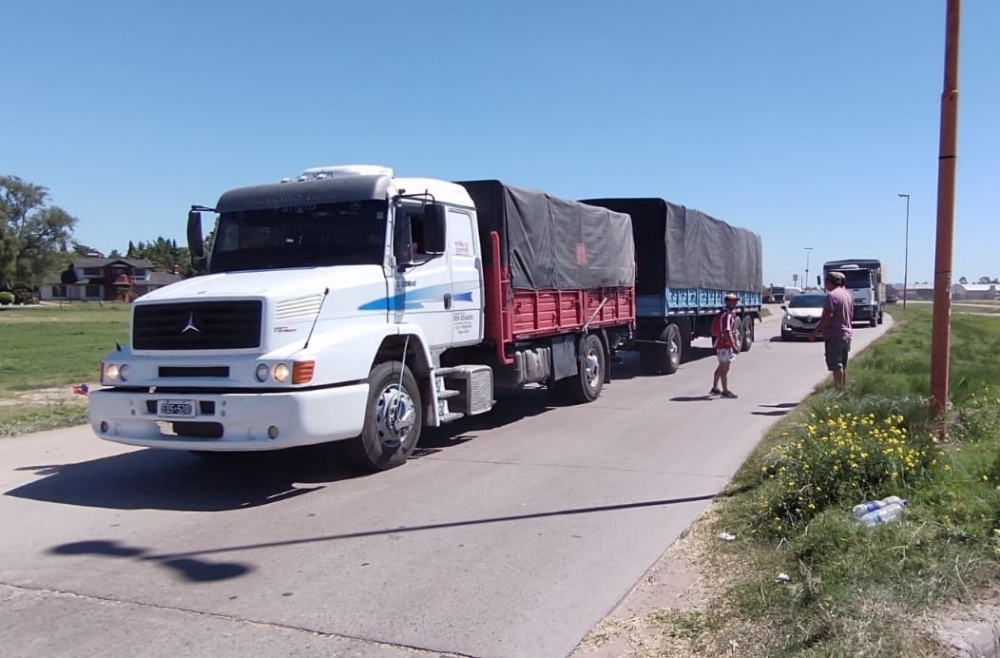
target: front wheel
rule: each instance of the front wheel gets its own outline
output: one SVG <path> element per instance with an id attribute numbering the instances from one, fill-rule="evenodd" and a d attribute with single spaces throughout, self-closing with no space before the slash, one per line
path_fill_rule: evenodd
<path id="1" fill-rule="evenodd" d="M 407 366 L 397 360 L 377 364 L 369 374 L 369 392 L 363 430 L 360 436 L 354 440 L 352 453 L 355 461 L 362 467 L 369 470 L 386 470 L 404 464 L 412 453 L 419 439 L 423 422 L 423 411 L 420 393 L 415 378 Z"/>

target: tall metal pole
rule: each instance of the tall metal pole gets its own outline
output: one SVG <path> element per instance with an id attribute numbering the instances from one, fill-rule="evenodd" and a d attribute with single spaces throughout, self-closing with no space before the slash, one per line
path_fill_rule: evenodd
<path id="1" fill-rule="evenodd" d="M 806 250 L 807 259 L 806 260 L 805 275 L 805 279 L 803 285 L 803 289 L 806 289 L 809 285 L 809 261 L 810 251 L 814 248 L 810 247 L 804 247 L 804 250 Z"/>
<path id="2" fill-rule="evenodd" d="M 958 75 L 960 0 L 947 0 L 944 83 L 941 99 L 941 113 L 936 245 L 931 358 L 930 388 L 932 413 L 939 422 L 939 438 L 947 439 L 946 413 L 949 396 L 950 318 L 951 308 L 951 285 L 954 227 L 955 177 L 957 154 Z"/>
<path id="3" fill-rule="evenodd" d="M 910 195 L 901 193 L 897 196 L 906 198 L 906 217 L 904 245 L 904 277 L 903 300 L 903 308 L 906 308 L 907 295 L 906 291 L 908 283 L 908 235 L 909 215 Z"/>

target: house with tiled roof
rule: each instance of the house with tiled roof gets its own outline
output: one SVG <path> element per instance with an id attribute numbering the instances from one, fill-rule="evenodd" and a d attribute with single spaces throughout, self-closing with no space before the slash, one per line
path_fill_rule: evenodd
<path id="1" fill-rule="evenodd" d="M 58 282 L 49 282 L 40 287 L 40 298 L 44 301 L 130 301 L 151 291 L 181 280 L 181 275 L 176 271 L 171 273 L 154 271 L 152 262 L 146 259 L 88 257 L 75 257 L 60 274 Z"/>

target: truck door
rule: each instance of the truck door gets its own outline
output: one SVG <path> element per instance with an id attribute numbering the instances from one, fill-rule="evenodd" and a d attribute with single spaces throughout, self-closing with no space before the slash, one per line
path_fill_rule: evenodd
<path id="1" fill-rule="evenodd" d="M 395 270 L 393 284 L 395 288 L 388 308 L 395 323 L 412 323 L 420 326 L 431 348 L 451 346 L 452 340 L 452 288 L 451 255 L 448 250 L 436 253 L 430 252 L 425 238 L 422 211 L 419 204 L 402 204 L 397 209 L 397 226 L 404 226 L 407 222 L 398 221 L 402 216 L 409 216 L 409 234 L 396 231 L 394 247 L 400 267 Z"/>
<path id="2" fill-rule="evenodd" d="M 451 261 L 452 283 L 451 310 L 452 332 L 452 342 L 455 346 L 480 343 L 483 335 L 483 290 L 481 260 L 474 219 L 470 211 L 449 207 L 446 212 L 447 236 L 447 247 Z"/>

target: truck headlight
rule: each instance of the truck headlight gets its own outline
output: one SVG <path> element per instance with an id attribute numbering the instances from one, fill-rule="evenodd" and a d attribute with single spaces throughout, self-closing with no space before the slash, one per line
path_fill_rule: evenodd
<path id="1" fill-rule="evenodd" d="M 129 366 L 126 364 L 122 364 L 119 369 L 119 377 L 123 382 L 127 381 L 129 374 Z"/>
<path id="2" fill-rule="evenodd" d="M 272 375 L 275 380 L 280 383 L 284 383 L 288 380 L 290 373 L 288 366 L 282 363 L 279 363 L 273 368 Z"/>
<path id="3" fill-rule="evenodd" d="M 108 364 L 105 369 L 105 376 L 106 380 L 111 381 L 118 379 L 120 373 L 119 368 L 116 364 Z"/>
<path id="4" fill-rule="evenodd" d="M 256 367 L 255 376 L 258 381 L 262 383 L 266 382 L 270 374 L 270 369 L 268 365 L 263 362 Z"/>

